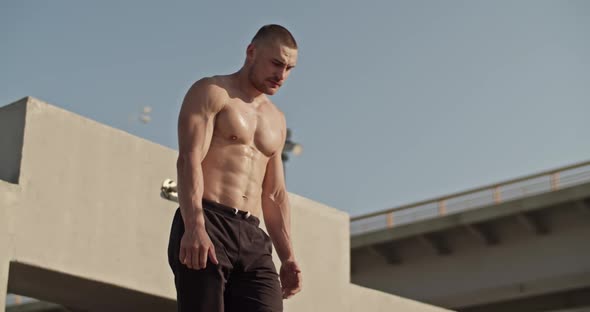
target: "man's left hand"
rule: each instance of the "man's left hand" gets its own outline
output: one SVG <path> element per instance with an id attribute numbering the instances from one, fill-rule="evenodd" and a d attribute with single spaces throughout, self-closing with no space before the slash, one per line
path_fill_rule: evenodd
<path id="1" fill-rule="evenodd" d="M 280 271 L 280 278 L 282 289 L 283 299 L 287 299 L 291 297 L 297 293 L 301 291 L 302 285 L 302 281 L 301 270 L 299 266 L 295 260 L 287 260 L 282 263 Z"/>

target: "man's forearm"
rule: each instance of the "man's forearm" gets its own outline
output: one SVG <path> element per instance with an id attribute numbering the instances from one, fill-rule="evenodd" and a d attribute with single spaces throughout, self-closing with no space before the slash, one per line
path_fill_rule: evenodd
<path id="1" fill-rule="evenodd" d="M 201 165 L 193 165 L 190 160 L 186 159 L 187 160 L 182 160 L 177 163 L 178 195 L 178 200 L 184 223 L 185 228 L 192 228 L 192 227 L 204 225 L 204 220 L 202 203 L 203 189 L 203 177 Z"/>
<path id="2" fill-rule="evenodd" d="M 281 261 L 294 260 L 295 256 L 293 251 L 290 232 L 290 206 L 286 195 L 282 200 L 273 199 L 269 197 L 263 196 L 262 201 L 262 205 L 265 223 L 268 232 L 273 242 L 276 251 Z"/>

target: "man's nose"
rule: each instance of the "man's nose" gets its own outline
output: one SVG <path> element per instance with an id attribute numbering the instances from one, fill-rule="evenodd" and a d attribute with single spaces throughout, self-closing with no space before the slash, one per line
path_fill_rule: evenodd
<path id="1" fill-rule="evenodd" d="M 278 81 L 281 81 L 285 79 L 286 75 L 286 70 L 282 69 L 280 70 L 278 70 L 275 74 Z"/>

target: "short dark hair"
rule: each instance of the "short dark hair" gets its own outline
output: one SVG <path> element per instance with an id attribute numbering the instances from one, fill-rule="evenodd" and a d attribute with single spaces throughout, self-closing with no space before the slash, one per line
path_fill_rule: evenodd
<path id="1" fill-rule="evenodd" d="M 274 24 L 269 24 L 261 27 L 257 32 L 250 43 L 255 43 L 260 42 L 272 40 L 272 41 L 277 40 L 286 45 L 290 48 L 297 49 L 297 45 L 296 41 L 290 32 L 284 27 L 280 25 Z"/>

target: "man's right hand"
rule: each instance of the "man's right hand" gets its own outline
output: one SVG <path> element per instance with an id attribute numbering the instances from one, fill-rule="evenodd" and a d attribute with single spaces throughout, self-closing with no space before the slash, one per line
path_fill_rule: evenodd
<path id="1" fill-rule="evenodd" d="M 209 236 L 206 231 L 204 226 L 199 227 L 195 227 L 191 229 L 186 229 L 182 237 L 180 247 L 180 262 L 184 264 L 189 268 L 197 270 L 206 268 L 208 256 L 213 264 L 218 264 L 218 260 L 217 260 L 214 246 L 211 241 Z"/>

